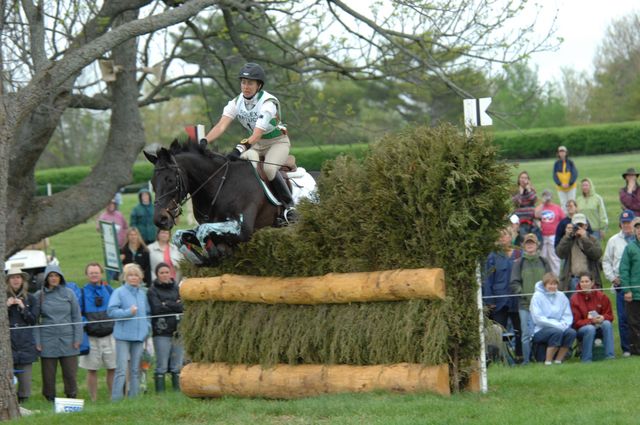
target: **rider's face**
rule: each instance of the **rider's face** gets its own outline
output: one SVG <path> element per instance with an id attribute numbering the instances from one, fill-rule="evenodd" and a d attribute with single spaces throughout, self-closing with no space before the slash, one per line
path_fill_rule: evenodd
<path id="1" fill-rule="evenodd" d="M 257 80 L 245 79 L 244 78 L 240 80 L 241 89 L 243 96 L 249 98 L 255 95 L 257 92 L 259 88 L 259 83 Z"/>

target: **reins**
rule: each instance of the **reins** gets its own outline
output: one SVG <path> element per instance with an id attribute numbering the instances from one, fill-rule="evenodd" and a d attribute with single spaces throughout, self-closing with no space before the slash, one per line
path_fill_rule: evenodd
<path id="1" fill-rule="evenodd" d="M 181 169 L 177 164 L 175 165 L 171 164 L 166 166 L 156 168 L 157 170 L 166 169 L 171 169 L 176 171 L 177 178 L 176 181 L 176 188 L 157 198 L 154 204 L 156 205 L 160 200 L 178 191 L 178 198 L 182 198 L 183 191 L 187 192 L 187 193 L 181 201 L 177 202 L 173 198 L 173 202 L 177 205 L 175 209 L 171 210 L 167 208 L 167 212 L 175 219 L 182 214 L 182 206 L 196 195 L 201 190 L 219 173 L 224 169 L 224 173 L 221 178 L 221 181 L 212 199 L 209 210 L 210 212 L 217 199 L 226 180 L 229 168 L 229 161 L 227 158 L 224 163 L 219 167 L 191 193 L 188 193 L 188 189 L 184 187 Z M 207 214 L 202 214 L 202 212 L 196 209 L 197 212 L 202 215 L 207 222 L 209 218 Z"/>

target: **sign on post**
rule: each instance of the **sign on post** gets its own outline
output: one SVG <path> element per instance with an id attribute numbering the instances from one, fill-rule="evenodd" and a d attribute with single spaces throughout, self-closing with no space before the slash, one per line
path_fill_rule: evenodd
<path id="1" fill-rule="evenodd" d="M 120 273 L 122 268 L 120 257 L 120 252 L 118 244 L 117 231 L 115 223 L 100 220 L 99 225 L 101 230 L 104 259 L 105 269 L 115 272 Z"/>
<path id="2" fill-rule="evenodd" d="M 492 118 L 488 115 L 486 111 L 492 100 L 491 98 L 481 98 L 477 99 L 463 99 L 464 117 L 465 127 L 467 132 L 467 136 L 470 137 L 473 127 L 492 125 Z"/>

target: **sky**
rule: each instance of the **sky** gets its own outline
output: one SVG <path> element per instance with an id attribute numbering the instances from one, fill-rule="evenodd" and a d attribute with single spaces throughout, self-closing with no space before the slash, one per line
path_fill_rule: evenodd
<path id="1" fill-rule="evenodd" d="M 556 35 L 563 38 L 564 42 L 556 52 L 538 53 L 532 56 L 532 63 L 537 65 L 540 82 L 560 80 L 562 67 L 571 67 L 579 71 L 586 71 L 590 76 L 593 71 L 593 58 L 609 24 L 615 19 L 625 16 L 635 11 L 640 13 L 640 0 L 542 0 L 543 10 L 541 20 L 546 19 L 549 23 L 556 9 L 558 10 L 557 31 Z"/>

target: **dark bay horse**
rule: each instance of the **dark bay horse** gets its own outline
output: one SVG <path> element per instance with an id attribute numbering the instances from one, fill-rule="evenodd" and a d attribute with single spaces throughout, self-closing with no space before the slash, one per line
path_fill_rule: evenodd
<path id="1" fill-rule="evenodd" d="M 221 253 L 240 242 L 248 241 L 256 229 L 274 225 L 279 214 L 279 207 L 271 203 L 265 194 L 251 163 L 243 160 L 229 161 L 224 155 L 201 148 L 196 143 L 188 142 L 181 144 L 175 139 L 168 150 L 163 147 L 156 151 L 155 155 L 145 152 L 147 159 L 155 165 L 152 183 L 155 193 L 154 223 L 161 229 L 170 229 L 174 226 L 177 218 L 181 213 L 183 204 L 188 195 L 192 198 L 194 215 L 199 224 L 212 223 L 219 224 L 221 230 L 210 236 L 211 242 Z M 210 245 L 207 250 L 212 251 Z"/>

